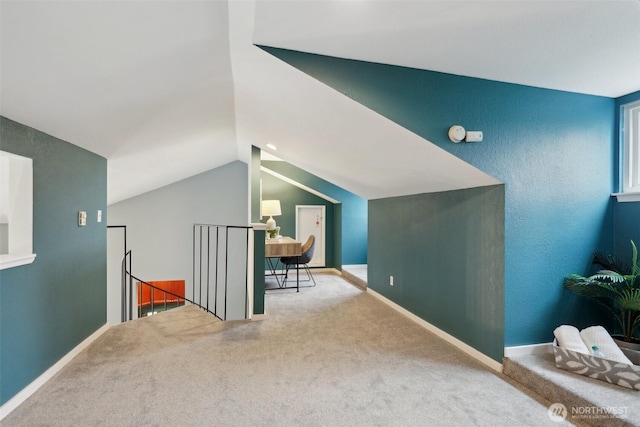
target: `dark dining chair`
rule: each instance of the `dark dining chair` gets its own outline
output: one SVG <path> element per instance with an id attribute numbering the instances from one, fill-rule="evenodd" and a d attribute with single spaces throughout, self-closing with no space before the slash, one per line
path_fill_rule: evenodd
<path id="1" fill-rule="evenodd" d="M 313 277 L 309 268 L 308 264 L 311 260 L 313 258 L 315 245 L 315 235 L 310 235 L 306 242 L 302 246 L 301 250 L 302 252 L 300 256 L 285 257 L 281 257 L 280 261 L 285 267 L 285 275 L 283 283 L 287 280 L 289 269 L 293 266 L 303 266 L 303 267 L 307 273 L 308 277 L 307 281 L 312 280 L 313 286 L 317 285 Z"/>

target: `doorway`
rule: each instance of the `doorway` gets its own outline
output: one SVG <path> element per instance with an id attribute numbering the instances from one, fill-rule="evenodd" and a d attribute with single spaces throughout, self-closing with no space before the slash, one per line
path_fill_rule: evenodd
<path id="1" fill-rule="evenodd" d="M 296 217 L 296 240 L 304 243 L 310 235 L 315 235 L 315 247 L 313 259 L 308 263 L 309 267 L 325 267 L 325 252 L 326 208 L 324 205 L 296 205 L 295 215 Z"/>

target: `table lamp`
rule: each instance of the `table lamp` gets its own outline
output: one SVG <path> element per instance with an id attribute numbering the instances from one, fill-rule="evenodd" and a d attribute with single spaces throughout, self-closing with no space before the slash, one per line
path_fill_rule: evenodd
<path id="1" fill-rule="evenodd" d="M 267 230 L 276 230 L 276 222 L 273 218 L 273 216 L 277 216 L 281 215 L 281 208 L 279 200 L 263 200 L 261 205 L 262 211 L 262 215 L 265 216 L 269 215 L 269 219 L 266 222 L 266 226 Z"/>

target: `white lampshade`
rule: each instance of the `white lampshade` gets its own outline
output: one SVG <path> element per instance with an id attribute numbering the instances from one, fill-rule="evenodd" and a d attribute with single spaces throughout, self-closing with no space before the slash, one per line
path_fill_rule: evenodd
<path id="1" fill-rule="evenodd" d="M 279 200 L 262 200 L 262 216 L 276 216 L 281 215 L 281 206 Z"/>
<path id="2" fill-rule="evenodd" d="M 263 200 L 261 205 L 262 215 L 264 216 L 269 215 L 269 218 L 266 223 L 267 230 L 272 230 L 276 229 L 276 222 L 273 218 L 273 216 L 281 215 L 281 208 L 279 200 Z"/>

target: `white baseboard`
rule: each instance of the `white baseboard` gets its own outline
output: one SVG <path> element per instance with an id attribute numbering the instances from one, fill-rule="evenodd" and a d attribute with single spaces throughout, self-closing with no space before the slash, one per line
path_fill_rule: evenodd
<path id="1" fill-rule="evenodd" d="M 341 272 L 337 269 L 332 267 L 325 267 L 315 268 L 311 268 L 312 273 L 321 273 L 332 274 L 340 276 Z"/>
<path id="2" fill-rule="evenodd" d="M 542 343 L 538 344 L 515 346 L 505 347 L 504 352 L 504 357 L 514 357 L 528 355 L 553 353 L 552 343 Z"/>
<path id="3" fill-rule="evenodd" d="M 59 360 L 31 383 L 0 407 L 0 422 L 10 413 L 37 391 L 43 385 L 57 373 L 84 349 L 110 328 L 108 322 L 96 331 Z"/>
<path id="4" fill-rule="evenodd" d="M 493 370 L 501 373 L 503 368 L 502 364 L 491 358 L 465 343 L 419 317 L 383 296 L 370 288 L 367 288 L 366 292 L 371 294 L 400 313 L 404 315 L 418 324 L 456 347 Z"/>
<path id="5" fill-rule="evenodd" d="M 328 274 L 341 275 L 341 272 L 335 268 L 331 267 L 310 267 L 312 274 L 316 273 L 321 274 Z M 285 270 L 280 269 L 275 271 L 276 274 L 281 275 L 285 275 Z M 300 269 L 300 274 L 306 275 L 306 272 L 302 266 Z M 289 274 L 295 274 L 295 268 L 289 269 Z"/>

